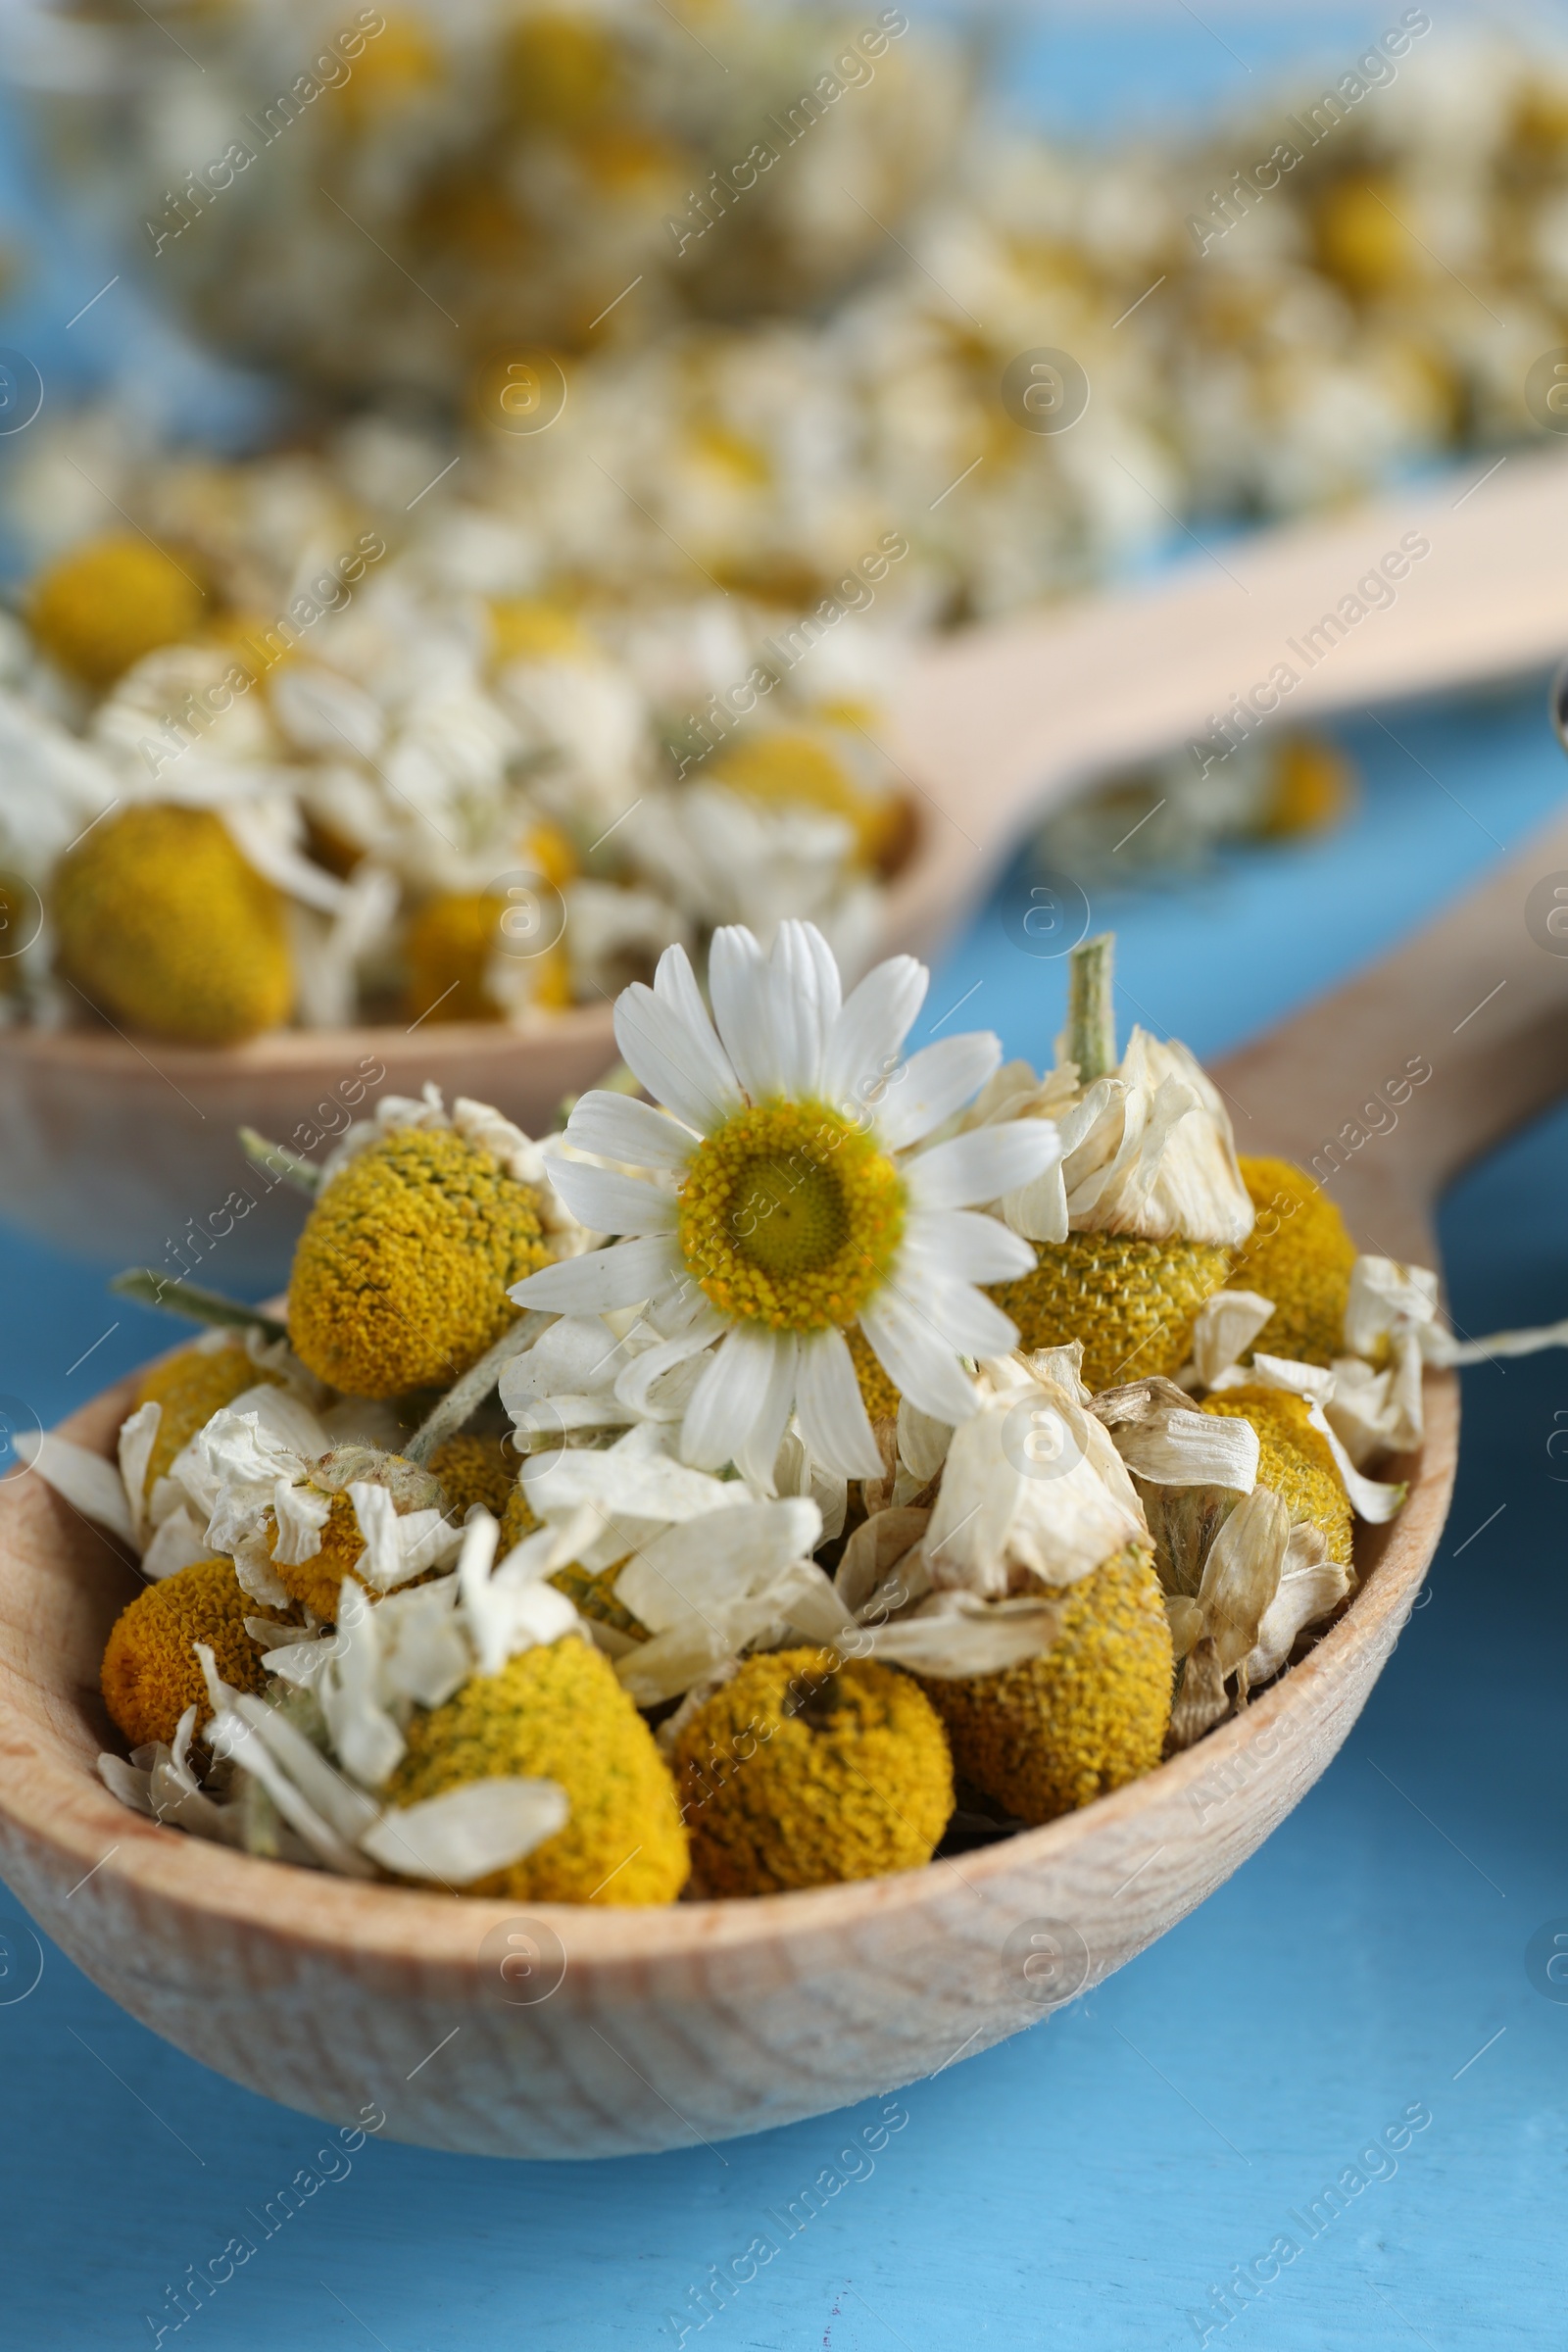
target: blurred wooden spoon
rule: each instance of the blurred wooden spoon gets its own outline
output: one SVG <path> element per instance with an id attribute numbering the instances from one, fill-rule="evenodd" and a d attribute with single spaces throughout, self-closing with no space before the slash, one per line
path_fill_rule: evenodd
<path id="1" fill-rule="evenodd" d="M 1568 643 L 1568 451 L 1553 449 L 1443 477 L 1343 515 L 1232 542 L 1147 587 L 1088 599 L 933 643 L 910 671 L 892 750 L 919 813 L 918 841 L 886 903 L 883 947 L 931 955 L 982 898 L 1031 818 L 1102 770 L 1179 748 L 1285 661 L 1300 673 L 1272 725 L 1546 666 Z M 548 1126 L 563 1096 L 594 1083 L 615 1055 L 609 1004 L 550 1016 L 528 1033 L 473 1023 L 276 1034 L 222 1052 L 123 1037 L 108 1029 L 0 1031 L 0 1214 L 83 1256 L 177 1268 L 176 1250 L 221 1288 L 279 1275 L 301 1213 L 297 1197 L 264 1192 L 233 1140 L 242 1120 L 301 1149 L 387 1091 L 416 1094 L 425 1081 L 495 1102 L 532 1134 Z M 1309 661 L 1313 629 L 1327 650 Z"/>

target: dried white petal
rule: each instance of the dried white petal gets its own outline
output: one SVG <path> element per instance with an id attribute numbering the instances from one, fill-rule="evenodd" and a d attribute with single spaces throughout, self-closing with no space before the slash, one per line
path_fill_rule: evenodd
<path id="1" fill-rule="evenodd" d="M 1291 1525 L 1288 1507 L 1276 1491 L 1256 1486 L 1222 1525 L 1209 1549 L 1197 1600 L 1203 1614 L 1205 1633 L 1223 1672 L 1230 1673 L 1257 1642 L 1259 1624 L 1277 1592 L 1290 1541 Z"/>
<path id="2" fill-rule="evenodd" d="M 280 1477 L 273 1484 L 273 1507 L 276 1531 L 271 1546 L 272 1558 L 283 1565 L 300 1566 L 320 1552 L 322 1532 L 330 1517 L 331 1497 L 314 1489 Z"/>
<path id="3" fill-rule="evenodd" d="M 1395 1517 L 1402 1506 L 1408 1491 L 1407 1482 L 1390 1484 L 1373 1481 L 1357 1470 L 1344 1445 L 1326 1417 L 1323 1406 L 1315 1401 L 1308 1406 L 1308 1421 L 1327 1441 L 1355 1514 L 1371 1524 L 1382 1524 Z"/>
<path id="4" fill-rule="evenodd" d="M 315 1809 L 343 1838 L 354 1841 L 379 1811 L 373 1800 L 347 1781 L 285 1715 L 251 1694 L 240 1694 L 234 1701 L 234 1711 L 258 1733 L 282 1769 Z"/>
<path id="5" fill-rule="evenodd" d="M 1305 1522 L 1292 1527 L 1290 1542 L 1276 1593 L 1259 1622 L 1256 1642 L 1241 1666 L 1243 1687 L 1251 1688 L 1271 1678 L 1285 1663 L 1300 1632 L 1330 1614 L 1346 1596 L 1352 1585 L 1352 1571 L 1330 1560 L 1322 1531 Z"/>
<path id="6" fill-rule="evenodd" d="M 955 1430 L 924 1550 L 934 1583 L 1001 1597 L 1027 1575 L 1053 1586 L 1067 1586 L 1092 1573 L 1123 1545 L 1147 1534 L 1141 1513 L 1108 1486 L 1097 1464 L 1089 1415 L 1066 1391 L 1027 1377 L 1023 1389 L 985 1399 L 979 1410 Z"/>
<path id="7" fill-rule="evenodd" d="M 1123 1425 L 1112 1433 L 1117 1450 L 1130 1472 L 1152 1483 L 1178 1487 L 1219 1486 L 1248 1495 L 1256 1486 L 1260 1443 L 1251 1423 L 1240 1417 L 1205 1414 L 1183 1407 L 1169 1409 L 1155 1421 Z"/>
<path id="8" fill-rule="evenodd" d="M 19 1432 L 14 1440 L 16 1458 L 36 1470 L 42 1479 L 72 1506 L 121 1539 L 133 1549 L 138 1549 L 130 1506 L 120 1471 L 100 1455 L 51 1433 Z"/>
<path id="9" fill-rule="evenodd" d="M 341 1875 L 368 1878 L 373 1875 L 368 1863 L 319 1814 L 282 1767 L 257 1730 L 228 1706 L 217 1710 L 207 1733 L 215 1756 L 233 1762 L 260 1782 L 284 1818 L 318 1861 Z"/>
<path id="10" fill-rule="evenodd" d="M 146 1540 L 147 1505 L 145 1488 L 148 1468 L 163 1416 L 162 1404 L 150 1399 L 128 1416 L 120 1429 L 117 1447 L 120 1470 L 130 1511 L 133 1542 L 140 1550 Z"/>
<path id="11" fill-rule="evenodd" d="M 897 1423 L 898 1450 L 901 1463 L 906 1466 L 918 1489 L 937 1476 L 946 1460 L 953 1434 L 952 1426 L 922 1412 L 906 1398 L 901 1398 Z"/>
<path id="12" fill-rule="evenodd" d="M 570 1812 L 565 1790 L 552 1780 L 497 1779 L 468 1783 L 404 1808 L 387 1809 L 359 1838 L 362 1849 L 391 1874 L 456 1886 L 463 1886 L 516 1863 L 565 1827 Z"/>
<path id="13" fill-rule="evenodd" d="M 213 1548 L 207 1540 L 205 1529 L 194 1518 L 188 1506 L 182 1503 L 164 1518 L 152 1534 L 141 1559 L 141 1572 L 149 1582 L 161 1581 L 184 1567 L 213 1556 Z"/>
<path id="14" fill-rule="evenodd" d="M 1431 1270 L 1382 1257 L 1362 1255 L 1352 1265 L 1345 1321 L 1345 1342 L 1348 1353 L 1369 1358 L 1376 1356 L 1381 1342 L 1402 1327 L 1431 1325 L 1436 1313 L 1439 1292 L 1438 1276 Z"/>
<path id="15" fill-rule="evenodd" d="M 150 1772 L 136 1768 L 116 1754 L 101 1751 L 96 1760 L 98 1773 L 107 1788 L 122 1804 L 148 1817 L 153 1817 L 154 1809 L 150 1795 Z"/>
<path id="16" fill-rule="evenodd" d="M 1274 1302 L 1253 1292 L 1225 1290 L 1211 1295 L 1200 1309 L 1194 1325 L 1192 1360 L 1200 1385 L 1212 1390 L 1219 1377 L 1237 1364 L 1273 1314 Z"/>
<path id="17" fill-rule="evenodd" d="M 821 1515 L 815 1503 L 802 1496 L 761 1503 L 749 1503 L 683 1522 L 648 1544 L 628 1563 L 616 1582 L 615 1597 L 655 1635 L 672 1630 L 688 1616 L 722 1606 L 726 1599 L 759 1591 L 795 1558 L 810 1555 L 821 1535 Z"/>
<path id="18" fill-rule="evenodd" d="M 939 1679 L 957 1679 L 997 1673 L 1049 1651 L 1060 1629 L 1065 1604 L 1046 1597 L 988 1600 L 967 1592 L 947 1592 L 930 1596 L 913 1612 L 858 1636 L 855 1652 Z"/>

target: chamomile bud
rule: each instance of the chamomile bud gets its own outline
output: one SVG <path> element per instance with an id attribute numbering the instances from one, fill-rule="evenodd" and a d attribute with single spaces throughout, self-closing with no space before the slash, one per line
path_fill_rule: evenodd
<path id="1" fill-rule="evenodd" d="M 201 631 L 208 608 L 205 592 L 173 560 L 142 537 L 130 533 L 107 535 L 71 550 L 46 568 L 31 585 L 27 616 L 38 644 L 61 666 L 94 689 L 107 689 L 148 652 L 191 639 Z"/>
<path id="2" fill-rule="evenodd" d="M 958 1680 L 930 1679 L 923 1685 L 946 1725 L 958 1773 L 1019 1819 L 1037 1825 L 1075 1809 L 1150 1771 L 1160 1759 L 1172 1705 L 1173 1652 L 1162 1591 L 1148 1549 L 1133 1544 L 1064 1592 L 1062 1624 L 1049 1650 L 998 1674 Z"/>
<path id="3" fill-rule="evenodd" d="M 289 1338 L 301 1360 L 329 1386 L 359 1396 L 383 1399 L 425 1387 L 450 1388 L 502 1335 L 518 1313 L 507 1293 L 546 1260 L 535 1190 L 505 1170 L 494 1155 L 450 1127 L 391 1127 L 338 1169 L 321 1187 L 297 1246 L 289 1288 Z"/>
<path id="4" fill-rule="evenodd" d="M 101 1669 L 101 1690 L 110 1715 L 132 1748 L 156 1740 L 172 1745 L 182 1714 L 194 1702 L 199 1730 L 212 1714 L 195 1643 L 210 1644 L 220 1677 L 237 1690 L 260 1693 L 265 1682 L 264 1651 L 244 1627 L 245 1617 L 279 1617 L 241 1590 L 231 1559 L 214 1558 L 191 1564 L 140 1592 L 122 1613 L 110 1635 Z"/>
<path id="5" fill-rule="evenodd" d="M 674 1763 L 698 1886 L 709 1896 L 738 1896 L 887 1875 L 928 1863 L 954 1808 L 953 1772 L 947 1738 L 931 1702 L 910 1676 L 869 1660 L 838 1661 L 832 1653 L 803 1648 L 757 1655 L 695 1712 L 676 1740 Z"/>
<path id="6" fill-rule="evenodd" d="M 670 1775 L 644 1721 L 605 1656 L 574 1635 L 520 1650 L 495 1675 L 472 1677 L 444 1705 L 416 1712 L 407 1728 L 407 1749 L 385 1789 L 392 1807 L 410 1806 L 470 1783 L 505 1778 L 553 1780 L 564 1790 L 569 1807 L 567 1825 L 510 1867 L 466 1886 L 465 1892 L 518 1901 L 644 1905 L 674 1901 L 688 1876 L 688 1848 Z"/>
<path id="7" fill-rule="evenodd" d="M 276 888 L 250 865 L 218 815 L 208 809 L 158 804 L 134 805 L 95 825 L 62 861 L 55 878 L 54 906 L 60 970 L 106 1016 L 128 1027 L 194 1044 L 230 1046 L 280 1024 L 288 1017 L 294 991 L 283 902 Z"/>

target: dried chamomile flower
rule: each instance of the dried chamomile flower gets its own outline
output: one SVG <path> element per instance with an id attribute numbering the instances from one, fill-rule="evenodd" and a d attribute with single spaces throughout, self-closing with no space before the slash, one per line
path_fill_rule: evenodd
<path id="1" fill-rule="evenodd" d="M 448 1388 L 476 1362 L 516 1318 L 508 1290 L 547 1261 L 538 1188 L 510 1172 L 514 1154 L 506 1138 L 524 1148 L 525 1139 L 497 1119 L 505 1135 L 492 1144 L 483 1123 L 384 1125 L 360 1149 L 328 1169 L 296 1249 L 289 1290 L 290 1339 L 302 1361 L 332 1387 L 363 1397 L 388 1397 L 422 1387 Z"/>
<path id="2" fill-rule="evenodd" d="M 929 1678 L 923 1685 L 948 1730 L 958 1774 L 1022 1820 L 1038 1825 L 1144 1775 L 1159 1761 L 1170 1716 L 1173 1659 L 1163 1595 L 1147 1544 L 1131 1544 L 1066 1591 L 1058 1630 L 1046 1652 L 994 1675 L 961 1680 Z"/>
<path id="3" fill-rule="evenodd" d="M 1247 1386 L 1207 1397 L 1200 1410 L 1209 1415 L 1242 1417 L 1252 1425 L 1259 1438 L 1258 1482 L 1282 1494 L 1294 1522 L 1314 1525 L 1323 1537 L 1330 1560 L 1348 1569 L 1351 1566 L 1352 1515 L 1350 1501 L 1328 1441 L 1312 1423 L 1308 1398 L 1280 1390 Z"/>
<path id="4" fill-rule="evenodd" d="M 124 533 L 89 541 L 57 560 L 34 580 L 28 597 L 28 619 L 37 642 L 61 666 L 91 687 L 105 690 L 149 651 L 190 639 L 201 630 L 209 604 L 205 592 L 172 559 L 141 536 Z"/>
<path id="5" fill-rule="evenodd" d="M 526 1004 L 542 1010 L 561 1009 L 571 1003 L 570 973 L 562 942 L 532 957 L 509 956 L 506 929 L 509 910 L 507 899 L 490 892 L 446 892 L 429 897 L 416 911 L 403 942 L 407 975 L 403 1010 L 412 1021 L 499 1021 L 511 1017 L 517 1008 L 516 981 L 526 979 Z"/>
<path id="6" fill-rule="evenodd" d="M 1001 1203 L 1008 1224 L 1038 1244 L 1038 1269 L 991 1293 L 1016 1323 L 1024 1352 L 1083 1342 L 1085 1381 L 1097 1391 L 1136 1377 L 1172 1373 L 1189 1357 L 1193 1325 L 1207 1296 L 1224 1285 L 1254 1213 L 1239 1173 L 1224 1101 L 1186 1049 L 1135 1028 L 1124 1058 L 1117 1062 L 1110 990 L 1111 940 L 1107 935 L 1074 951 L 1069 969 L 1069 1017 L 1056 1067 L 1038 1088 L 1022 1089 L 1013 1070 L 1001 1072 L 968 1118 L 983 1129 L 1050 1111 L 1062 1140 L 1060 1162 Z"/>
<path id="7" fill-rule="evenodd" d="M 223 1337 L 217 1346 L 199 1341 L 149 1369 L 136 1386 L 136 1408 L 155 1403 L 161 1408 L 157 1428 L 149 1450 L 144 1479 L 144 1494 L 150 1497 L 158 1480 L 166 1475 L 190 1439 L 206 1426 L 216 1412 L 258 1385 L 283 1385 L 280 1374 L 259 1366 L 247 1348 L 236 1340 Z"/>
<path id="8" fill-rule="evenodd" d="M 683 1815 L 691 1835 L 695 1883 L 707 1896 L 750 1895 L 892 1874 L 928 1863 L 946 1827 L 954 1802 L 952 1760 L 938 1714 L 911 1677 L 869 1660 L 841 1660 L 836 1652 L 798 1647 L 753 1657 L 689 1718 L 675 1743 L 674 1762 Z"/>
<path id="9" fill-rule="evenodd" d="M 1256 1345 L 1271 1355 L 1326 1366 L 1347 1351 L 1344 1326 L 1356 1251 L 1339 1210 L 1314 1178 L 1295 1164 L 1279 1159 L 1245 1157 L 1239 1162 L 1257 1219 L 1235 1258 L 1230 1287 L 1256 1293 L 1273 1302 L 1273 1315 L 1259 1333 Z"/>
<path id="10" fill-rule="evenodd" d="M 346 1576 L 369 1590 L 385 1590 L 422 1573 L 452 1547 L 445 1527 L 447 1499 L 436 1478 L 411 1461 L 367 1446 L 343 1444 L 311 1464 L 307 1481 L 283 1490 L 262 1525 L 269 1560 L 284 1591 L 325 1624 L 337 1621 L 341 1587 Z"/>
<path id="11" fill-rule="evenodd" d="M 222 820 L 210 809 L 144 803 L 106 818 L 63 858 L 55 876 L 53 899 L 60 970 L 99 1010 L 128 1026 L 192 1044 L 232 1045 L 286 1020 L 294 991 L 282 898 L 242 855 Z"/>
<path id="12" fill-rule="evenodd" d="M 904 802 L 888 790 L 873 790 L 858 760 L 826 729 L 753 733 L 728 746 L 705 764 L 709 780 L 767 807 L 806 807 L 845 819 L 853 828 L 858 861 L 869 867 L 889 868 L 906 834 L 908 816 Z"/>
<path id="13" fill-rule="evenodd" d="M 554 1901 L 626 1905 L 673 1902 L 688 1875 L 687 1841 L 668 1770 L 636 1707 L 618 1685 L 611 1663 L 582 1640 L 567 1637 L 528 1647 L 508 1660 L 497 1673 L 473 1676 L 443 1705 L 416 1712 L 406 1732 L 407 1751 L 385 1788 L 392 1808 L 413 1806 L 473 1783 L 506 1777 L 555 1782 L 566 1793 L 567 1824 L 513 1865 L 470 1883 L 465 1891 L 521 1902 Z M 384 1851 L 395 1855 L 396 1810 L 388 1818 Z"/>
<path id="14" fill-rule="evenodd" d="M 681 1695 L 749 1643 L 788 1638 L 834 1639 L 853 1622 L 811 1553 L 822 1537 L 822 1510 L 809 1495 L 771 1496 L 743 1479 L 715 1477 L 671 1458 L 674 1425 L 643 1420 L 608 1448 L 569 1446 L 537 1455 L 523 1467 L 523 1485 L 545 1530 L 523 1549 L 528 1558 L 537 1543 L 539 1567 L 590 1619 L 595 1641 L 615 1659 L 618 1678 L 640 1706 L 653 1707 Z"/>
<path id="15" fill-rule="evenodd" d="M 259 1693 L 266 1680 L 265 1652 L 244 1626 L 247 1616 L 287 1621 L 241 1591 L 231 1559 L 212 1558 L 189 1565 L 143 1591 L 123 1609 L 111 1634 L 101 1668 L 101 1690 L 111 1717 L 133 1748 L 154 1740 L 172 1744 L 185 1708 L 195 1704 L 199 1728 L 212 1716 L 202 1670 L 193 1646 L 198 1641 L 211 1646 L 225 1680 L 240 1690 Z"/>

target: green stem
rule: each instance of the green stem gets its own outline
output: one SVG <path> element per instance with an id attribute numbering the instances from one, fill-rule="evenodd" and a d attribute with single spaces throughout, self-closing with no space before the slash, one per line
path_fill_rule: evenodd
<path id="1" fill-rule="evenodd" d="M 1070 953 L 1065 1055 L 1077 1065 L 1080 1085 L 1086 1087 L 1114 1071 L 1118 1063 L 1112 985 L 1114 935 L 1106 932 L 1085 942 Z"/>
<path id="2" fill-rule="evenodd" d="M 424 1468 L 433 1451 L 461 1430 L 496 1387 L 505 1364 L 527 1348 L 558 1318 L 554 1314 L 534 1312 L 522 1314 L 439 1401 L 423 1424 L 402 1449 L 404 1457 Z"/>
<path id="3" fill-rule="evenodd" d="M 112 1278 L 108 1287 L 113 1293 L 139 1302 L 206 1325 L 239 1330 L 258 1329 L 269 1342 L 287 1339 L 286 1325 L 255 1308 L 180 1279 L 157 1275 L 149 1268 L 132 1268 Z"/>
<path id="4" fill-rule="evenodd" d="M 246 1158 L 252 1165 L 314 1199 L 320 1181 L 320 1168 L 283 1146 L 269 1141 L 252 1127 L 240 1126 L 237 1136 Z"/>

